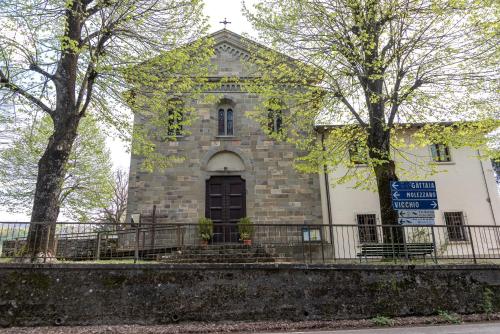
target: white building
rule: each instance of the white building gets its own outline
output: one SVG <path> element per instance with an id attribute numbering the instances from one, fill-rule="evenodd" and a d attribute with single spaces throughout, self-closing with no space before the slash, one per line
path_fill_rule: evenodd
<path id="1" fill-rule="evenodd" d="M 434 234 L 436 249 L 443 248 L 441 256 L 447 252 L 452 256 L 473 252 L 471 244 L 475 243 L 476 253 L 486 254 L 500 251 L 500 237 L 496 228 L 475 228 L 474 226 L 498 226 L 500 222 L 500 198 L 495 179 L 495 174 L 491 160 L 479 158 L 480 152 L 469 147 L 458 148 L 446 147 L 442 145 L 432 145 L 425 147 L 418 147 L 407 152 L 414 159 L 410 162 L 403 160 L 395 154 L 396 168 L 401 171 L 413 169 L 414 175 L 406 177 L 400 177 L 401 181 L 430 180 L 436 183 L 439 207 L 435 212 L 435 223 Z M 320 176 L 322 199 L 323 223 L 333 225 L 333 239 L 338 241 L 337 250 L 338 256 L 355 257 L 356 247 L 363 243 L 382 241 L 382 229 L 378 227 L 369 228 L 361 227 L 355 232 L 352 226 L 344 227 L 338 225 L 380 225 L 380 208 L 378 195 L 375 191 L 361 190 L 353 187 L 354 182 L 343 184 L 335 184 L 331 182 L 346 172 L 346 168 L 337 168 L 326 177 Z M 416 226 L 412 232 L 423 234 L 428 242 L 432 237 L 430 227 L 424 232 Z M 427 169 L 431 165 L 439 172 L 429 176 L 418 168 Z M 412 143 L 412 130 L 405 135 L 405 141 Z M 370 167 L 359 163 L 355 168 L 362 170 Z M 407 232 L 407 241 L 413 237 Z M 464 225 L 473 226 L 472 228 L 460 227 Z"/>

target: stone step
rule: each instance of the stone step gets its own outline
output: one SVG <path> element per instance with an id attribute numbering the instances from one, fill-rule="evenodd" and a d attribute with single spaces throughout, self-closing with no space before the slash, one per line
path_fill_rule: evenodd
<path id="1" fill-rule="evenodd" d="M 163 258 L 271 258 L 272 256 L 268 254 L 182 254 L 176 253 L 178 254 L 164 255 Z"/>
<path id="2" fill-rule="evenodd" d="M 160 257 L 159 260 L 166 263 L 245 263 L 268 262 L 274 262 L 276 257 L 271 255 L 266 248 L 257 245 L 253 246 L 238 244 L 226 244 L 222 245 L 194 246 L 185 247 L 182 249 Z"/>
<path id="3" fill-rule="evenodd" d="M 261 249 L 262 250 L 247 250 L 249 251 L 241 250 L 227 250 L 223 251 L 219 250 L 182 250 L 178 251 L 178 254 L 189 255 L 221 255 L 225 254 L 244 255 L 263 255 L 268 254 L 265 250 Z"/>
<path id="4" fill-rule="evenodd" d="M 222 258 L 207 258 L 203 257 L 197 258 L 181 258 L 161 259 L 162 262 L 167 263 L 264 263 L 262 262 L 268 263 L 275 262 L 274 258 L 267 257 L 245 258 L 236 257 L 234 258 L 230 257 Z"/>
<path id="5" fill-rule="evenodd" d="M 233 257 L 240 258 L 245 258 L 266 257 L 274 257 L 268 254 L 175 254 L 170 256 L 171 257 L 193 258 L 201 257 L 210 258 L 223 258 L 228 257 L 235 258 Z"/>
<path id="6" fill-rule="evenodd" d="M 184 245 L 183 250 L 217 250 L 238 249 L 244 249 L 248 250 L 255 249 L 264 249 L 264 247 L 263 246 L 255 245 L 250 245 L 252 246 L 247 245 L 230 243 L 231 244 L 210 244 L 206 246 L 185 246 Z"/>

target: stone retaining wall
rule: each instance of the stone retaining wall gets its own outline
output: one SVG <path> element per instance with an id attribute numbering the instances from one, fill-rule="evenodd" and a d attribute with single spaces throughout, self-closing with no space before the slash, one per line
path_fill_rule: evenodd
<path id="1" fill-rule="evenodd" d="M 424 315 L 434 314 L 439 310 L 462 313 L 482 313 L 489 302 L 495 310 L 500 312 L 500 266 L 380 266 L 350 265 L 337 266 L 271 265 L 259 264 L 235 265 L 47 265 L 36 267 L 18 264 L 3 264 L 0 268 L 0 325 L 7 326 L 118 324 L 160 324 L 183 321 L 254 320 L 285 320 L 370 318 L 378 315 L 393 316 Z"/>

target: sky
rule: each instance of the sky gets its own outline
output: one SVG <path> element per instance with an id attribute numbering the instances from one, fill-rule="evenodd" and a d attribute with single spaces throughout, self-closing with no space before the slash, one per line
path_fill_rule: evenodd
<path id="1" fill-rule="evenodd" d="M 211 26 L 210 33 L 224 28 L 223 24 L 219 23 L 225 18 L 232 23 L 227 25 L 227 29 L 239 34 L 246 33 L 251 35 L 255 35 L 251 25 L 243 16 L 241 11 L 242 9 L 242 0 L 205 0 L 205 14 L 211 18 L 209 22 Z M 247 7 L 249 7 L 258 2 L 255 0 L 244 0 Z"/>
<path id="2" fill-rule="evenodd" d="M 254 36 L 256 35 L 250 23 L 246 20 L 242 14 L 242 2 L 244 1 L 248 8 L 257 2 L 257 0 L 204 0 L 205 4 L 204 11 L 205 15 L 209 17 L 210 33 L 220 30 L 225 26 L 219 22 L 226 20 L 232 23 L 227 24 L 227 29 L 239 34 L 245 33 Z M 122 142 L 114 138 L 108 138 L 107 145 L 110 149 L 111 153 L 111 157 L 115 169 L 123 169 L 128 171 L 130 162 L 130 154 L 127 149 L 126 145 Z M 23 214 L 14 214 L 2 211 L 0 207 L 0 221 L 17 221 L 15 222 L 29 221 L 29 217 Z"/>

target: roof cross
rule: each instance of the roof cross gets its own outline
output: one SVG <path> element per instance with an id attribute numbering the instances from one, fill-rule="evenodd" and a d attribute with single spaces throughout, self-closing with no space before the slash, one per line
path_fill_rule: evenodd
<path id="1" fill-rule="evenodd" d="M 229 20 L 228 22 L 226 18 L 223 19 L 225 20 L 218 23 L 224 24 L 224 29 L 226 29 L 226 25 L 228 24 L 232 24 L 231 23 Z"/>

